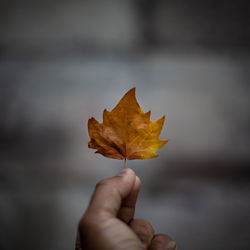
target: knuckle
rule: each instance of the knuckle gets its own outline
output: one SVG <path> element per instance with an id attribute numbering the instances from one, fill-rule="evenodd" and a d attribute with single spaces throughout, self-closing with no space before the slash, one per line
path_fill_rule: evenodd
<path id="1" fill-rule="evenodd" d="M 102 180 L 97 183 L 95 188 L 98 189 L 96 188 L 102 187 L 108 185 L 108 181 L 109 180 L 106 179 Z"/>
<path id="2" fill-rule="evenodd" d="M 119 193 L 119 191 L 116 185 L 114 185 L 110 179 L 106 179 L 99 181 L 96 185 L 95 190 L 102 189 L 103 189 L 107 190 L 111 197 L 112 196 L 113 198 L 117 196 L 117 193 Z"/>
<path id="3" fill-rule="evenodd" d="M 136 180 L 139 186 L 141 186 L 141 179 L 137 176 L 136 175 Z"/>
<path id="4" fill-rule="evenodd" d="M 137 234 L 144 235 L 152 237 L 154 236 L 154 230 L 152 226 L 147 220 L 143 219 L 134 219 L 131 223 L 130 225 Z"/>
<path id="5" fill-rule="evenodd" d="M 86 216 L 84 215 L 81 219 L 78 224 L 78 230 L 81 234 L 82 236 L 86 235 L 96 227 L 96 224 L 93 219 L 92 216 Z"/>
<path id="6" fill-rule="evenodd" d="M 172 240 L 171 237 L 165 234 L 156 234 L 154 237 L 154 241 L 160 244 L 167 243 L 165 242 L 170 242 Z"/>
<path id="7" fill-rule="evenodd" d="M 80 220 L 78 226 L 79 231 L 84 231 L 87 227 L 88 229 L 88 225 L 89 223 L 85 216 L 83 216 Z"/>
<path id="8" fill-rule="evenodd" d="M 176 242 L 172 240 L 170 236 L 165 234 L 156 234 L 153 239 L 152 242 L 152 246 L 156 247 L 155 248 L 164 246 L 166 248 L 164 249 L 171 250 L 178 250 L 178 248 Z"/>

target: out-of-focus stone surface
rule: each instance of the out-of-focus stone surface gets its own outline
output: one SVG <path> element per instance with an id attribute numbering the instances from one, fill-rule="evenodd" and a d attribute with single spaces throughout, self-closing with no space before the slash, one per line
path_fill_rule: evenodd
<path id="1" fill-rule="evenodd" d="M 247 45 L 246 21 L 250 18 L 238 10 L 244 9 L 243 0 L 237 3 L 233 12 L 233 0 L 222 7 L 210 4 L 207 11 L 197 12 L 201 7 L 194 1 L 192 10 L 181 1 L 178 5 L 165 1 L 147 1 L 143 4 L 139 1 L 78 1 L 5 1 L 1 2 L 0 47 L 0 130 L 1 151 L 0 156 L 0 249 L 71 249 L 74 245 L 77 223 L 87 205 L 96 182 L 102 179 L 116 174 L 123 166 L 123 162 L 104 158 L 87 148 L 88 136 L 87 121 L 92 115 L 101 121 L 104 108 L 112 109 L 128 89 L 135 86 L 137 98 L 143 110 L 152 110 L 152 119 L 156 119 L 165 113 L 167 118 L 161 137 L 169 139 L 169 143 L 161 149 L 159 158 L 145 161 L 129 161 L 128 166 L 134 169 L 143 182 L 135 216 L 148 218 L 157 233 L 169 233 L 181 249 L 223 250 L 228 249 L 244 250 L 249 248 L 249 177 L 249 76 L 250 57 Z M 214 37 L 210 27 L 215 27 L 221 8 L 228 13 L 220 23 L 221 27 L 232 28 L 232 32 L 224 31 L 225 36 Z M 202 19 L 201 23 L 207 23 L 205 32 L 196 21 L 191 30 L 185 28 L 197 20 Z M 201 43 L 205 36 L 206 44 Z M 243 27 L 236 32 L 236 27 Z"/>

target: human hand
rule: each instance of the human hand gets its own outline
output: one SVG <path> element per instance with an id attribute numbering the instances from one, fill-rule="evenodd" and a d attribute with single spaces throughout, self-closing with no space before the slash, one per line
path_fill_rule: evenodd
<path id="1" fill-rule="evenodd" d="M 167 235 L 162 234 L 154 235 L 154 230 L 149 222 L 144 219 L 134 219 L 135 206 L 141 183 L 140 180 L 131 169 L 127 168 L 116 176 L 102 181 L 97 184 L 88 208 L 80 221 L 78 229 L 78 235 L 76 245 L 76 250 L 143 250 L 147 249 L 152 250 L 177 250 L 176 243 Z"/>

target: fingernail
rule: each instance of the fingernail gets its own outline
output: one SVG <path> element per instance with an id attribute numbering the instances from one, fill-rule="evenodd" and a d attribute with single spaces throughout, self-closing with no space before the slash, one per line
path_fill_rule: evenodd
<path id="1" fill-rule="evenodd" d="M 175 241 L 170 241 L 167 246 L 167 249 L 172 250 L 178 249 L 177 248 L 177 246 Z"/>
<path id="2" fill-rule="evenodd" d="M 124 170 L 123 170 L 116 176 L 123 176 L 127 175 L 128 170 L 126 169 Z"/>

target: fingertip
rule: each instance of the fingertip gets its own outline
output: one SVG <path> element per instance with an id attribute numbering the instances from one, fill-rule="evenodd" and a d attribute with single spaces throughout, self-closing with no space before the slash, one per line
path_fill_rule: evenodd
<path id="1" fill-rule="evenodd" d="M 137 175 L 136 178 L 136 184 L 139 186 L 141 186 L 141 181 L 139 177 Z"/>
<path id="2" fill-rule="evenodd" d="M 134 189 L 133 187 L 134 191 L 139 192 L 141 185 L 141 181 L 139 177 L 137 176 L 136 175 L 135 180 Z"/>
<path id="3" fill-rule="evenodd" d="M 133 188 L 134 184 L 136 181 L 136 177 L 135 173 L 132 169 L 128 168 L 124 169 L 114 178 L 117 179 L 119 183 L 124 183 L 126 187 L 130 187 L 130 191 Z"/>
<path id="4" fill-rule="evenodd" d="M 172 240 L 170 236 L 163 234 L 155 234 L 153 238 L 149 247 L 149 250 L 156 250 L 163 249 L 174 250 L 178 250 L 178 248 L 176 242 Z"/>
<path id="5" fill-rule="evenodd" d="M 129 175 L 134 176 L 135 176 L 135 172 L 131 169 L 130 168 L 126 168 L 124 169 L 118 174 L 116 175 L 121 177 L 126 176 L 131 176 Z"/>

